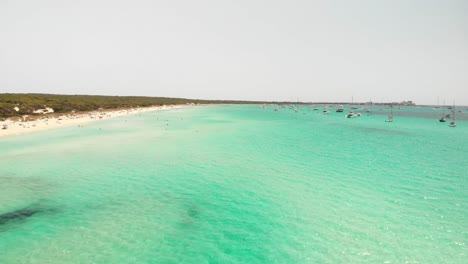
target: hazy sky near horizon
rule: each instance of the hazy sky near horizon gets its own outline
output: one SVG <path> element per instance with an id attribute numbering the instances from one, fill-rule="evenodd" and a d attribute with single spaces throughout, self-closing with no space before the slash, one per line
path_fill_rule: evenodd
<path id="1" fill-rule="evenodd" d="M 134 0 L 130 1 L 110 0 L 0 0 L 0 92 L 164 96 L 215 99 L 330 101 L 364 101 L 393 101 L 412 100 L 419 104 L 437 104 L 437 97 L 442 102 L 468 105 L 468 0 L 408 0 L 312 1 L 244 0 L 234 1 L 212 0 Z"/>

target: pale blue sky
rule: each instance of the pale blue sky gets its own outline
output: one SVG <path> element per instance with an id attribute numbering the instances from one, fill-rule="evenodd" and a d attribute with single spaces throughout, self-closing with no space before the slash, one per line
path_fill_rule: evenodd
<path id="1" fill-rule="evenodd" d="M 110 0 L 0 0 L 0 92 L 169 96 L 174 97 L 217 99 L 276 100 L 329 101 L 350 101 L 353 95 L 355 101 L 390 101 L 413 100 L 420 104 L 436 104 L 438 99 L 468 105 L 468 0 L 429 0 L 297 1 L 251 0 L 233 1 L 211 0 L 134 0 L 130 1 Z"/>

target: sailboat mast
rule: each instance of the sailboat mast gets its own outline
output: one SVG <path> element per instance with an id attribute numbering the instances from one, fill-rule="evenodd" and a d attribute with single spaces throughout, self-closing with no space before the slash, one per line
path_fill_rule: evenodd
<path id="1" fill-rule="evenodd" d="M 439 118 L 439 122 L 445 122 L 446 115 L 445 114 L 445 100 L 444 100 L 442 108 L 442 115 L 440 119 Z"/>
<path id="2" fill-rule="evenodd" d="M 454 123 L 455 119 L 455 105 L 453 102 L 452 113 L 452 120 Z"/>
<path id="3" fill-rule="evenodd" d="M 450 122 L 449 126 L 452 127 L 456 127 L 455 118 L 455 102 L 453 102 L 452 113 L 452 122 Z"/>

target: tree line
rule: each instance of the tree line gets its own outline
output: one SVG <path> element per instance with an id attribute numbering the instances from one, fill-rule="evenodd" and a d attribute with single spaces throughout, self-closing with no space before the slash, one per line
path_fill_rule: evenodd
<path id="1" fill-rule="evenodd" d="M 246 101 L 212 100 L 206 100 L 160 97 L 130 96 L 110 96 L 88 95 L 67 95 L 45 94 L 18 94 L 6 93 L 0 95 L 0 118 L 4 119 L 12 117 L 17 117 L 25 115 L 37 115 L 32 112 L 39 109 L 43 109 L 47 107 L 52 108 L 57 113 L 65 113 L 87 111 L 91 111 L 103 109 L 129 108 L 155 106 L 183 104 L 191 103 L 198 104 L 247 104 L 262 103 L 264 102 Z"/>

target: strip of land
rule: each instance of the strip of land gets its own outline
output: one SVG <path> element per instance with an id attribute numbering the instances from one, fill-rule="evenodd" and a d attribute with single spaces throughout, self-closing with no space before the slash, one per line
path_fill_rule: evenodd
<path id="1" fill-rule="evenodd" d="M 88 95 L 68 95 L 46 94 L 0 94 L 0 121 L 9 118 L 22 118 L 26 115 L 30 117 L 35 115 L 39 115 L 45 113 L 67 113 L 89 111 L 93 111 L 123 108 L 127 109 L 132 108 L 169 105 L 198 104 L 246 104 L 267 103 L 265 102 L 225 100 L 207 100 L 161 97 L 127 96 L 110 96 Z"/>

